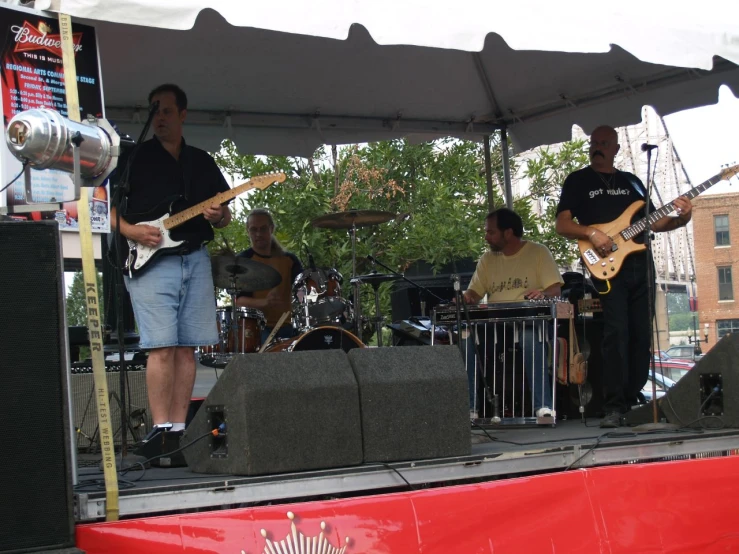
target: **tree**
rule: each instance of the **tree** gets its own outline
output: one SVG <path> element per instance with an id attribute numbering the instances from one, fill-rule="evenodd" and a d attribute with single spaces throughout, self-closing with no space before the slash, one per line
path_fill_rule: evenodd
<path id="1" fill-rule="evenodd" d="M 558 235 L 553 228 L 556 217 L 556 209 L 562 185 L 565 179 L 570 173 L 587 165 L 589 161 L 586 141 L 579 139 L 561 144 L 556 148 L 544 147 L 536 149 L 535 155 L 527 160 L 525 174 L 530 182 L 529 201 L 538 200 L 541 204 L 543 217 L 533 220 L 531 228 L 526 229 L 531 238 L 548 246 L 560 267 L 568 267 L 578 256 L 575 242 Z"/>
<path id="2" fill-rule="evenodd" d="M 212 253 L 226 248 L 237 252 L 249 246 L 245 229 L 245 212 L 255 207 L 268 207 L 277 221 L 277 237 L 287 249 L 306 259 L 305 252 L 310 251 L 319 267 L 334 267 L 344 275 L 344 297 L 350 297 L 348 278 L 352 273 L 352 245 L 348 231 L 314 228 L 310 220 L 327 213 L 358 209 L 384 210 L 398 215 L 385 224 L 357 229 L 356 274 L 369 273 L 373 268 L 366 255 L 371 254 L 392 269 L 403 272 L 415 261 L 424 260 L 437 270 L 453 260 L 479 257 L 486 247 L 483 238 L 484 217 L 488 209 L 482 144 L 454 139 L 446 139 L 414 145 L 405 140 L 392 140 L 342 148 L 333 158 L 327 149 L 320 149 L 309 159 L 239 155 L 232 143 L 226 141 L 215 159 L 223 170 L 239 178 L 280 170 L 287 175 L 286 182 L 236 199 L 237 212 L 234 223 L 217 232 L 216 240 L 210 245 Z M 575 256 L 572 244 L 554 233 L 554 206 L 566 169 L 588 163 L 581 141 L 558 152 L 543 151 L 527 164 L 527 172 L 535 192 L 514 202 L 514 208 L 523 217 L 526 236 L 550 246 L 559 262 L 566 266 Z M 499 146 L 494 143 L 492 148 L 493 204 L 502 207 L 503 169 Z M 375 312 L 371 287 L 364 286 L 362 292 L 363 314 Z M 390 283 L 381 285 L 381 308 L 387 317 L 390 313 Z M 546 206 L 546 217 L 539 217 L 532 206 L 533 198 L 543 195 Z M 516 158 L 512 162 L 512 173 L 516 170 Z"/>
<path id="3" fill-rule="evenodd" d="M 66 298 L 67 325 L 72 326 L 87 326 L 86 296 L 84 278 L 82 272 L 75 272 L 73 278 L 69 291 Z M 97 273 L 97 284 L 99 313 L 101 317 L 104 312 L 104 306 L 102 282 L 102 274 Z"/>

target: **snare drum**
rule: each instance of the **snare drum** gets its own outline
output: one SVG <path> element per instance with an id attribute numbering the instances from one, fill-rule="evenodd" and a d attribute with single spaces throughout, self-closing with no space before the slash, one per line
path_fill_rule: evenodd
<path id="1" fill-rule="evenodd" d="M 293 287 L 294 300 L 293 307 L 294 316 L 293 321 L 295 327 L 303 331 L 323 325 L 351 326 L 354 316 L 351 302 L 341 297 L 341 284 L 343 277 L 337 270 L 332 268 L 327 270 L 317 268 L 300 273 L 295 280 Z M 299 296 L 300 292 L 303 296 L 302 302 Z"/>
<path id="2" fill-rule="evenodd" d="M 262 344 L 261 335 L 266 323 L 265 315 L 259 310 L 251 308 L 241 307 L 236 308 L 236 326 L 232 325 L 232 308 L 228 307 L 216 309 L 216 319 L 218 330 L 219 340 L 217 344 L 200 348 L 200 361 L 205 365 L 225 365 L 234 354 L 241 354 L 258 352 Z"/>
<path id="3" fill-rule="evenodd" d="M 288 352 L 310 350 L 341 349 L 347 352 L 354 348 L 365 348 L 366 346 L 352 333 L 343 329 L 334 327 L 320 327 L 308 331 L 293 339 L 282 339 L 277 341 L 266 348 L 264 352 Z"/>

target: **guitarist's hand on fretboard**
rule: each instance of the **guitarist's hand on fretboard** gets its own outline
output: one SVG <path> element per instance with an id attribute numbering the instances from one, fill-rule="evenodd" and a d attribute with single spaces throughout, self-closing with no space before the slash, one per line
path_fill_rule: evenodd
<path id="1" fill-rule="evenodd" d="M 212 204 L 205 208 L 203 213 L 204 218 L 212 225 L 216 225 L 225 217 L 224 210 L 226 207 L 216 204 Z"/>
<path id="2" fill-rule="evenodd" d="M 612 239 L 608 235 L 601 231 L 594 228 L 588 235 L 590 241 L 602 256 L 603 256 L 612 249 L 613 243 Z"/>

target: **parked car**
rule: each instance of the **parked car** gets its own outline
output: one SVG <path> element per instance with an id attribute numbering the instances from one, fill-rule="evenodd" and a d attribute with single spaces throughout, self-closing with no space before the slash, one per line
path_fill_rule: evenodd
<path id="1" fill-rule="evenodd" d="M 674 359 L 662 351 L 658 351 L 658 353 L 654 355 L 654 359 L 656 372 L 666 376 L 676 382 L 685 375 L 694 366 L 694 362 L 679 360 Z"/>
<path id="2" fill-rule="evenodd" d="M 656 374 L 656 396 L 659 398 L 665 395 L 668 389 L 675 385 L 675 381 L 663 375 Z M 642 388 L 641 393 L 646 403 L 651 402 L 652 398 L 652 376 L 650 372 L 648 380 L 644 387 Z"/>
<path id="3" fill-rule="evenodd" d="M 682 361 L 695 362 L 699 360 L 703 355 L 696 352 L 696 347 L 693 345 L 676 345 L 667 349 L 666 354 L 674 360 Z"/>

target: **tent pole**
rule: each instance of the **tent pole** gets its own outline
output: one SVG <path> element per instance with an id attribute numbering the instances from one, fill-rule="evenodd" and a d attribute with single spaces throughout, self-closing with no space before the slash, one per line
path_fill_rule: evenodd
<path id="1" fill-rule="evenodd" d="M 491 155 L 490 139 L 490 135 L 484 135 L 484 157 L 486 181 L 488 210 L 491 213 L 494 209 L 493 189 L 492 182 Z"/>
<path id="2" fill-rule="evenodd" d="M 504 176 L 504 186 L 506 205 L 509 209 L 513 209 L 512 189 L 511 180 L 510 167 L 509 152 L 506 127 L 500 128 L 500 142 L 502 157 Z"/>

